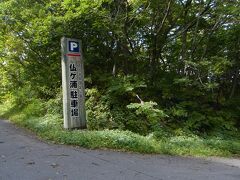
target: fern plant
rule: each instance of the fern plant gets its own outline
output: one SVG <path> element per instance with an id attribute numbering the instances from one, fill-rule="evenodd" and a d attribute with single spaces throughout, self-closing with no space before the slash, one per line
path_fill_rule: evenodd
<path id="1" fill-rule="evenodd" d="M 148 122 L 149 122 L 150 126 L 154 126 L 163 122 L 166 117 L 168 117 L 166 113 L 162 110 L 155 107 L 158 105 L 156 102 L 149 101 L 149 102 L 136 103 L 132 103 L 128 105 L 127 104 L 127 108 L 136 110 L 135 111 L 136 115 L 145 117 Z"/>

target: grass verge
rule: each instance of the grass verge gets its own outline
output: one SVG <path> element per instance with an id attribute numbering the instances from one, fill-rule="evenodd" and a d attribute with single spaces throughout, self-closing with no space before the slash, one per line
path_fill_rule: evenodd
<path id="1" fill-rule="evenodd" d="M 240 156 L 240 144 L 239 137 L 231 137 L 225 138 L 216 136 L 203 138 L 192 134 L 184 135 L 174 135 L 166 136 L 155 133 L 150 134 L 147 136 L 142 136 L 129 131 L 115 130 L 89 131 L 87 130 L 77 130 L 67 131 L 62 128 L 62 117 L 57 113 L 53 111 L 46 111 L 46 103 L 35 99 L 34 101 L 23 107 L 21 107 L 14 105 L 10 102 L 6 101 L 5 103 L 0 105 L 0 117 L 10 120 L 19 126 L 26 128 L 32 131 L 42 138 L 42 139 L 49 140 L 55 143 L 74 145 L 92 149 L 100 148 L 103 149 L 111 149 L 144 153 L 156 153 L 173 155 L 196 156 L 222 156 L 226 157 L 231 156 Z"/>

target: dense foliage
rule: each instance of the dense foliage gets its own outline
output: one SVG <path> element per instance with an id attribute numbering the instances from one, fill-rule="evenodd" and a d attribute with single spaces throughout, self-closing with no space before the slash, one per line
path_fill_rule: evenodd
<path id="1" fill-rule="evenodd" d="M 83 42 L 83 49 L 85 61 L 85 78 L 87 100 L 88 124 L 88 129 L 122 129 L 144 134 L 165 129 L 172 131 L 191 131 L 197 133 L 207 133 L 229 131 L 236 132 L 240 125 L 240 22 L 240 8 L 239 0 L 81 0 L 0 0 L 0 102 L 10 97 L 18 107 L 23 107 L 35 98 L 44 101 L 55 100 L 61 92 L 60 38 L 64 36 L 69 37 L 80 38 Z M 61 108 L 61 101 L 56 101 L 60 103 L 53 103 L 58 113 Z"/>

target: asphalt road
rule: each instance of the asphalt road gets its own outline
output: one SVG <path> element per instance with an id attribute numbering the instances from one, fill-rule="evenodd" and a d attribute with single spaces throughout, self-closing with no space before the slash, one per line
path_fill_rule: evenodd
<path id="1" fill-rule="evenodd" d="M 0 180 L 240 180 L 240 160 L 236 159 L 218 159 L 220 158 L 205 159 L 178 157 L 159 155 L 145 155 L 122 152 L 118 152 L 101 150 L 90 150 L 62 145 L 55 145 L 40 141 L 32 134 L 14 126 L 7 121 L 0 120 Z"/>

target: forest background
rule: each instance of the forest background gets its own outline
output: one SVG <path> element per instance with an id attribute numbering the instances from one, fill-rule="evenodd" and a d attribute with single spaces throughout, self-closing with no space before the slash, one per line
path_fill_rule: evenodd
<path id="1" fill-rule="evenodd" d="M 82 39 L 83 45 L 83 51 L 85 67 L 86 104 L 88 120 L 88 130 L 109 130 L 133 133 L 146 137 L 153 136 L 157 139 L 187 135 L 204 138 L 213 136 L 222 139 L 238 139 L 234 148 L 231 144 L 231 153 L 240 154 L 239 133 L 240 123 L 240 6 L 239 0 L 75 0 L 0 0 L 0 88 L 1 116 L 26 124 L 32 117 L 48 117 L 48 123 L 62 125 L 61 59 L 60 40 L 62 36 Z M 225 148 L 233 142 L 225 144 Z M 39 122 L 46 122 L 42 118 Z"/>

